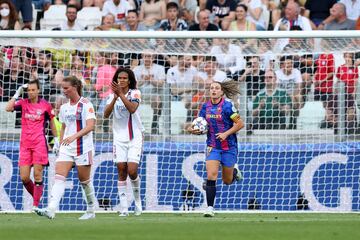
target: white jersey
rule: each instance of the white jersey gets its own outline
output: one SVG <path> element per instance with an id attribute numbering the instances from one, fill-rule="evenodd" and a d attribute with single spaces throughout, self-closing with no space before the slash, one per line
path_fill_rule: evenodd
<path id="1" fill-rule="evenodd" d="M 96 119 L 94 108 L 92 104 L 88 99 L 81 97 L 77 104 L 73 105 L 70 105 L 70 101 L 62 105 L 60 109 L 59 117 L 59 121 L 67 126 L 66 127 L 64 133 L 63 139 L 71 136 L 78 132 L 86 126 L 86 120 L 91 119 Z M 71 156 L 79 156 L 86 153 L 90 151 L 94 151 L 93 135 L 92 131 L 87 134 L 79 138 L 67 146 L 61 145 L 60 148 L 60 153 Z"/>
<path id="2" fill-rule="evenodd" d="M 139 113 L 139 108 L 131 115 L 120 98 L 118 98 L 114 106 L 113 113 L 113 132 L 114 142 L 127 142 L 135 138 L 142 138 L 142 135 L 145 129 L 142 124 Z M 132 102 L 136 102 L 141 103 L 141 92 L 137 89 L 130 89 L 126 95 L 127 99 Z M 106 104 L 110 104 L 114 98 L 114 94 L 110 94 Z"/>

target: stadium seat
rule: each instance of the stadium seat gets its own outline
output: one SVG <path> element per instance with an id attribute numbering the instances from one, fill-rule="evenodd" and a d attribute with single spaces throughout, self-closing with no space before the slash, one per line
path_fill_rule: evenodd
<path id="1" fill-rule="evenodd" d="M 101 25 L 102 17 L 102 15 L 100 9 L 97 7 L 85 7 L 77 13 L 77 18 L 82 26 L 87 27 L 88 30 L 92 30 L 96 27 L 100 25 Z"/>
<path id="2" fill-rule="evenodd" d="M 51 5 L 48 10 L 44 12 L 44 18 L 47 19 L 66 19 L 66 5 Z"/>
<path id="3" fill-rule="evenodd" d="M 5 110 L 7 103 L 8 102 L 0 102 L 0 123 L 1 129 L 11 129 L 15 128 L 15 113 L 13 112 L 6 112 Z"/>
<path id="4" fill-rule="evenodd" d="M 51 5 L 48 10 L 44 12 L 44 19 L 43 17 L 40 21 L 40 29 L 43 30 L 50 30 L 56 27 L 60 27 L 59 26 L 65 19 L 66 21 L 66 5 Z"/>
<path id="5" fill-rule="evenodd" d="M 304 106 L 300 111 L 300 113 L 297 121 L 297 125 L 298 129 L 307 130 L 313 130 L 320 129 L 320 125 L 322 120 L 324 120 L 325 116 L 325 110 L 323 106 L 321 101 L 307 101 Z"/>

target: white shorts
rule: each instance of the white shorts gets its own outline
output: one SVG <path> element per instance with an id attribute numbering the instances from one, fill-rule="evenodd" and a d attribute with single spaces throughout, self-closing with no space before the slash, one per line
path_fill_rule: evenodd
<path id="1" fill-rule="evenodd" d="M 128 142 L 117 142 L 113 144 L 113 160 L 115 163 L 130 162 L 140 163 L 141 156 L 143 148 L 143 138 L 141 137 L 137 137 L 139 138 L 135 138 Z"/>
<path id="2" fill-rule="evenodd" d="M 78 166 L 82 166 L 91 165 L 93 164 L 93 151 L 89 151 L 89 152 L 83 154 L 79 156 L 71 156 L 63 153 L 59 153 L 59 155 L 55 162 L 58 162 L 64 161 L 67 162 L 76 162 L 74 163 Z"/>

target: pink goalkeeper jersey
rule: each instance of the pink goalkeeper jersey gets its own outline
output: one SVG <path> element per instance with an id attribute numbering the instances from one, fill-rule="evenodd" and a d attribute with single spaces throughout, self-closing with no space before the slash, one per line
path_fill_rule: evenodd
<path id="1" fill-rule="evenodd" d="M 52 108 L 50 104 L 45 100 L 40 97 L 37 103 L 30 103 L 30 99 L 21 99 L 16 102 L 14 109 L 22 112 L 22 118 L 21 120 L 22 124 L 21 137 L 20 144 L 24 144 L 24 146 L 30 148 L 41 142 L 45 141 L 45 125 L 46 121 L 52 119 L 54 116 L 52 112 Z"/>

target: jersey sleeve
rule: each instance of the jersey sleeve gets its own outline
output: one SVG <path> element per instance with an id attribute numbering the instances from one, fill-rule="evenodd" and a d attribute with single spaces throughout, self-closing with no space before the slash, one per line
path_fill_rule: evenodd
<path id="1" fill-rule="evenodd" d="M 89 102 L 85 104 L 84 108 L 85 120 L 92 119 L 96 119 L 96 117 L 93 105 L 91 102 Z"/>
<path id="2" fill-rule="evenodd" d="M 64 123 L 65 121 L 64 111 L 66 111 L 64 109 L 66 104 L 64 104 L 60 107 L 59 116 L 59 121 L 60 123 Z"/>
<path id="3" fill-rule="evenodd" d="M 51 120 L 55 117 L 54 112 L 50 103 L 46 102 L 46 111 L 45 111 L 48 116 L 49 119 Z"/>
<path id="4" fill-rule="evenodd" d="M 137 90 L 131 91 L 130 98 L 129 100 L 132 102 L 135 102 L 140 103 L 141 101 L 141 94 L 140 90 L 136 89 Z"/>
<path id="5" fill-rule="evenodd" d="M 114 94 L 110 94 L 107 99 L 106 104 L 107 105 L 111 103 L 114 97 Z"/>
<path id="6" fill-rule="evenodd" d="M 15 111 L 21 111 L 22 110 L 22 106 L 24 102 L 24 99 L 19 99 L 21 100 L 17 100 L 15 103 L 14 108 Z"/>
<path id="7" fill-rule="evenodd" d="M 236 108 L 233 104 L 234 103 L 229 102 L 228 101 L 226 105 L 224 105 L 224 109 L 223 110 L 225 114 L 225 116 L 230 118 L 231 120 L 235 122 L 236 121 L 240 119 L 240 116 L 237 109 Z"/>
<path id="8" fill-rule="evenodd" d="M 198 117 L 201 117 L 206 118 L 206 103 L 204 103 L 201 108 L 200 113 L 199 111 Z"/>

